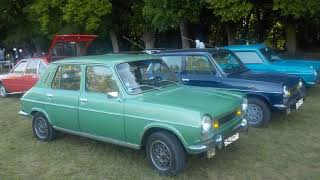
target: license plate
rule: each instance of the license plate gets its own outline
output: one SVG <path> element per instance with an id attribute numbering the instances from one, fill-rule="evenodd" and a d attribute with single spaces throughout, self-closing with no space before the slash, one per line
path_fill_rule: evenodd
<path id="1" fill-rule="evenodd" d="M 239 139 L 239 133 L 237 133 L 224 140 L 224 145 L 227 146 L 238 139 Z"/>
<path id="2" fill-rule="evenodd" d="M 299 109 L 303 103 L 303 99 L 300 99 L 296 104 L 296 109 Z"/>

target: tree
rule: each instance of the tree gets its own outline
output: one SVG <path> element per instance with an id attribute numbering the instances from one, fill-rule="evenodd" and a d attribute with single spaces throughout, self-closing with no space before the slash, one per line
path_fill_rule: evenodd
<path id="1" fill-rule="evenodd" d="M 320 1 L 318 0 L 274 0 L 273 7 L 274 10 L 279 12 L 282 17 L 286 23 L 286 44 L 287 50 L 289 54 L 294 55 L 296 52 L 297 45 L 296 36 L 297 28 L 296 21 L 299 19 L 307 18 L 312 17 L 320 17 Z"/>
<path id="2" fill-rule="evenodd" d="M 221 18 L 221 22 L 225 23 L 225 27 L 228 38 L 228 43 L 229 45 L 234 44 L 236 31 L 235 33 L 235 23 L 241 23 L 241 19 L 242 20 L 250 14 L 254 6 L 252 4 L 249 0 L 242 1 L 236 0 L 223 0 L 225 1 L 217 0 L 206 0 L 209 6 L 209 8 L 213 10 L 213 13 Z"/>
<path id="3" fill-rule="evenodd" d="M 158 1 L 150 0 L 145 0 L 145 5 L 143 9 L 143 13 L 146 18 L 155 29 L 160 31 L 164 31 L 171 28 L 179 27 L 181 36 L 182 44 L 182 48 L 189 48 L 190 46 L 189 41 L 183 37 L 189 37 L 189 31 L 188 27 L 189 23 L 193 23 L 199 21 L 200 9 L 205 5 L 203 0 L 194 1 L 188 0 L 156 0 Z"/>

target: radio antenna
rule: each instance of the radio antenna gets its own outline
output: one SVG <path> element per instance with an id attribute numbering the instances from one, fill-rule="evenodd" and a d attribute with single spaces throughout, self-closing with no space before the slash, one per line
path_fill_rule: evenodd
<path id="1" fill-rule="evenodd" d="M 122 36 L 122 37 L 134 45 L 139 47 L 144 50 L 146 49 L 140 45 L 137 43 L 136 43 L 128 38 L 124 36 Z"/>

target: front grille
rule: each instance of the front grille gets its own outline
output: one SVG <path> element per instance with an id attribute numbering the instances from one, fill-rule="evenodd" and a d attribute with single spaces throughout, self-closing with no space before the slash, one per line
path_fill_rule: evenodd
<path id="1" fill-rule="evenodd" d="M 224 125 L 223 124 L 228 122 L 236 117 L 236 111 L 233 111 L 233 112 L 222 117 L 218 119 L 220 125 Z"/>

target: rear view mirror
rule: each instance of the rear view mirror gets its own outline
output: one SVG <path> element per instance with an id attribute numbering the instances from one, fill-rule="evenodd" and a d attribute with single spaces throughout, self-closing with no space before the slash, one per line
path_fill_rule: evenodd
<path id="1" fill-rule="evenodd" d="M 113 98 L 117 98 L 119 96 L 119 92 L 115 91 L 111 92 L 108 92 L 107 95 L 108 97 Z"/>

